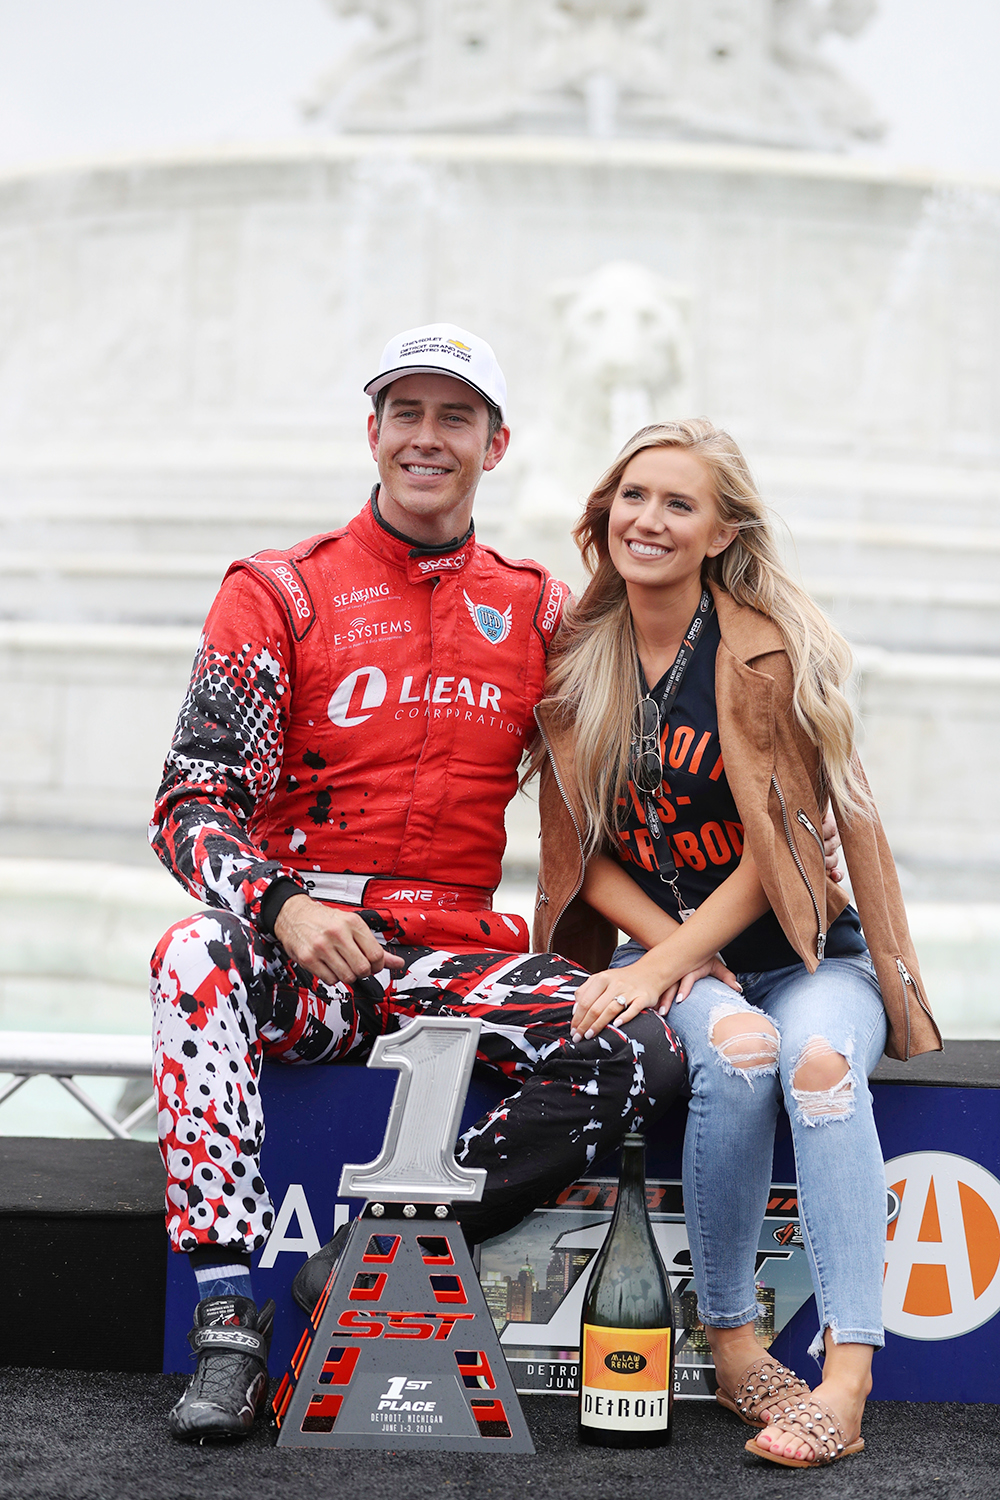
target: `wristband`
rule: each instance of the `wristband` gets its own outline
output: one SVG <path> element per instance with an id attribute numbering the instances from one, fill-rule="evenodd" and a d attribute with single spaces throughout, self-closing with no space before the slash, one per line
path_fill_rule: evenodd
<path id="1" fill-rule="evenodd" d="M 300 884 L 288 877 L 280 876 L 270 885 L 260 902 L 259 929 L 267 936 L 274 937 L 274 925 L 285 902 L 295 895 L 304 895 L 308 894 Z"/>

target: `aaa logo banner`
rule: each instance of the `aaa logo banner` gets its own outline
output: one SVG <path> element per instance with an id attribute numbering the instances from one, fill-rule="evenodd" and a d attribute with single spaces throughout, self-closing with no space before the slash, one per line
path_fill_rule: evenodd
<path id="1" fill-rule="evenodd" d="M 1000 1180 L 976 1162 L 951 1153 L 924 1150 L 897 1157 L 885 1163 L 890 1199 L 883 1305 L 886 1328 L 909 1339 L 938 1340 L 957 1338 L 980 1327 L 1000 1312 Z"/>

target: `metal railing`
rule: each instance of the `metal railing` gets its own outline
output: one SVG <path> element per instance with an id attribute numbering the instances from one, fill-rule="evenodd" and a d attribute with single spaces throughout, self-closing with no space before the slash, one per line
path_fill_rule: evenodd
<path id="1" fill-rule="evenodd" d="M 75 1081 L 77 1076 L 103 1076 L 127 1078 L 150 1078 L 152 1054 L 150 1038 L 142 1036 L 115 1034 L 47 1033 L 0 1030 L 0 1072 L 15 1075 L 0 1090 L 0 1104 L 4 1103 L 34 1076 L 47 1075 L 52 1077 L 115 1138 L 130 1140 L 134 1129 L 156 1112 L 156 1097 L 152 1094 L 121 1121 L 114 1119 Z"/>

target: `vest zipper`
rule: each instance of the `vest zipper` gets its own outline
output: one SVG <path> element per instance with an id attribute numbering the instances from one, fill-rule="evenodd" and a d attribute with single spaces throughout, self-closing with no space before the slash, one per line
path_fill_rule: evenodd
<path id="1" fill-rule="evenodd" d="M 786 804 L 776 773 L 772 772 L 771 783 L 778 797 L 787 845 L 808 892 L 814 911 L 817 926 L 816 953 L 817 960 L 823 962 L 827 935 L 823 932 L 819 905 L 809 878 L 794 841 Z M 810 830 L 818 839 L 815 829 L 809 824 Z M 800 811 L 800 820 L 806 816 Z"/>
<path id="2" fill-rule="evenodd" d="M 906 1044 L 905 1049 L 906 1061 L 910 1055 L 910 1024 L 908 998 L 906 993 L 907 987 L 912 987 L 919 1001 L 919 991 L 902 958 L 897 955 L 895 962 L 903 984 L 904 1009 L 906 1020 Z"/>
<path id="3" fill-rule="evenodd" d="M 897 957 L 895 961 L 905 988 L 909 986 L 913 988 L 916 1000 L 926 1015 L 933 1020 L 933 1014 L 921 992 L 920 986 L 917 981 L 908 970 L 903 958 Z"/>
<path id="4" fill-rule="evenodd" d="M 796 815 L 798 822 L 808 830 L 815 840 L 825 857 L 822 840 L 817 830 L 803 810 L 799 809 Z"/>

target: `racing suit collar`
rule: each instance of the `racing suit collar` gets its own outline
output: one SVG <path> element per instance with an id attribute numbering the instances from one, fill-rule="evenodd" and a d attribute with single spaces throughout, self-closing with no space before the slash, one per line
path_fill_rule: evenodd
<path id="1" fill-rule="evenodd" d="M 353 525 L 377 552 L 405 570 L 409 582 L 415 582 L 461 571 L 472 557 L 476 547 L 473 523 L 462 538 L 455 538 L 442 545 L 425 545 L 398 531 L 384 520 L 378 508 L 377 499 L 380 486 L 376 483 L 371 493 L 369 506 L 357 517 Z"/>
<path id="2" fill-rule="evenodd" d="M 474 524 L 471 520 L 466 533 L 460 538 L 454 538 L 442 544 L 432 545 L 419 542 L 392 527 L 382 516 L 378 506 L 378 497 L 380 486 L 377 482 L 371 491 L 370 502 L 372 513 L 377 524 L 390 535 L 401 542 L 406 543 L 411 550 L 411 556 L 441 555 L 455 551 L 471 540 L 474 534 Z"/>

